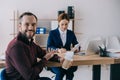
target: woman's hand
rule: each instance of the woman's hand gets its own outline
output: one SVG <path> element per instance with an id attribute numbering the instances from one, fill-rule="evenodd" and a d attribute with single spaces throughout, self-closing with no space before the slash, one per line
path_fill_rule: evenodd
<path id="1" fill-rule="evenodd" d="M 79 45 L 78 49 L 77 49 L 73 52 L 77 53 L 80 52 L 81 47 Z"/>
<path id="2" fill-rule="evenodd" d="M 81 51 L 77 49 L 77 51 L 76 49 L 74 53 L 77 53 Z"/>
<path id="3" fill-rule="evenodd" d="M 61 64 L 63 64 L 63 63 L 65 59 L 63 57 L 59 57 L 61 58 L 59 59 Z"/>
<path id="4" fill-rule="evenodd" d="M 61 53 L 65 53 L 66 51 L 66 49 L 65 48 L 62 48 L 58 49 L 58 52 Z"/>

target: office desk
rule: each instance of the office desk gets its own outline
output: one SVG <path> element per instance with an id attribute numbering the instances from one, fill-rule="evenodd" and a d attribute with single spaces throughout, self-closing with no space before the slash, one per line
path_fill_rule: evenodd
<path id="1" fill-rule="evenodd" d="M 86 65 L 95 65 L 108 64 L 116 64 L 120 63 L 120 58 L 116 58 L 104 57 L 99 57 L 99 55 L 94 55 L 84 56 L 74 55 L 73 62 L 73 66 Z M 61 64 L 56 62 L 51 62 L 49 61 L 47 65 L 47 66 L 51 67 L 49 66 L 61 66 Z M 0 61 L 0 68 L 5 67 L 5 61 Z M 64 57 L 64 55 L 59 54 L 59 56 Z"/>
<path id="2" fill-rule="evenodd" d="M 0 61 L 0 68 L 6 67 L 5 66 L 5 61 L 1 60 L 3 61 Z"/>
<path id="3" fill-rule="evenodd" d="M 74 55 L 73 62 L 73 66 L 86 65 L 96 65 L 94 66 L 93 67 L 92 76 L 92 80 L 100 80 L 101 78 L 100 79 L 101 75 L 101 69 L 100 65 L 105 64 L 116 64 L 120 63 L 120 58 L 116 58 L 104 57 L 100 57 L 99 55 L 95 55 L 85 56 Z M 51 67 L 52 66 L 61 66 L 62 64 L 55 62 L 48 62 L 47 66 Z M 0 61 L 0 68 L 5 67 L 5 61 Z M 64 55 L 59 54 L 59 56 L 64 57 Z"/>
<path id="4" fill-rule="evenodd" d="M 74 55 L 73 62 L 73 66 L 86 65 L 96 65 L 109 64 L 116 64 L 120 63 L 120 57 L 119 59 L 117 58 L 103 57 L 98 56 L 100 55 L 94 55 L 84 56 Z M 61 66 L 61 64 L 56 62 L 50 62 L 46 65 L 49 66 Z M 58 56 L 64 57 L 64 55 L 60 55 Z"/>
<path id="5" fill-rule="evenodd" d="M 74 55 L 73 62 L 73 66 L 86 65 L 96 65 L 94 66 L 93 67 L 92 76 L 92 80 L 100 80 L 101 78 L 100 79 L 101 75 L 101 69 L 100 65 L 105 64 L 116 64 L 120 63 L 120 58 L 115 58 L 105 57 L 101 57 L 98 55 L 94 55 L 84 56 Z M 48 62 L 47 66 L 51 67 L 52 66 L 61 66 L 62 64 L 55 62 Z M 0 68 L 5 67 L 5 61 L 0 61 Z M 59 56 L 64 57 L 63 53 L 62 55 L 60 54 L 59 54 L 58 53 Z"/>
<path id="6" fill-rule="evenodd" d="M 96 55 L 84 56 L 74 55 L 73 64 L 73 66 L 86 65 L 93 65 L 92 74 L 92 80 L 101 80 L 101 65 L 104 64 L 116 64 L 120 63 L 120 57 L 119 59 L 117 58 L 103 57 L 98 56 L 100 55 Z M 49 66 L 61 66 L 61 64 L 53 62 L 50 62 L 46 65 Z M 65 55 L 59 55 L 63 57 Z"/>

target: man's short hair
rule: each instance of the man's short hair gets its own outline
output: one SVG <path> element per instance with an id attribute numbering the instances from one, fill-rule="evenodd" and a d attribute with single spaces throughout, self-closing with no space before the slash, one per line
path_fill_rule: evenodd
<path id="1" fill-rule="evenodd" d="M 22 17 L 26 15 L 30 16 L 34 16 L 37 22 L 37 20 L 38 20 L 36 16 L 37 15 L 32 14 L 34 13 L 28 12 L 24 12 L 24 13 L 20 15 L 19 19 L 19 23 L 20 23 L 22 18 L 24 18 Z"/>

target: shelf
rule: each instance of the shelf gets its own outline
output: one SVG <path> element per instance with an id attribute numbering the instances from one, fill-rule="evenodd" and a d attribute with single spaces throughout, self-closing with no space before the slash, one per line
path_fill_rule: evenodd
<path id="1" fill-rule="evenodd" d="M 56 21 L 58 19 L 39 19 L 37 20 L 46 21 Z M 72 20 L 84 20 L 81 18 L 79 19 L 69 19 Z"/>
<path id="2" fill-rule="evenodd" d="M 50 34 L 35 34 L 34 38 L 34 42 L 41 47 L 44 48 L 46 47 L 47 43 L 48 35 Z"/>
<path id="3" fill-rule="evenodd" d="M 54 20 L 58 20 L 56 19 L 39 19 L 37 20 L 49 21 Z M 10 21 L 18 21 L 18 19 L 10 19 Z M 69 19 L 72 20 L 84 20 L 82 18 L 80 19 Z"/>
<path id="4" fill-rule="evenodd" d="M 12 33 L 9 35 L 17 35 L 17 33 Z"/>
<path id="5" fill-rule="evenodd" d="M 18 19 L 10 19 L 10 21 L 18 21 Z"/>
<path id="6" fill-rule="evenodd" d="M 80 34 L 80 35 L 84 33 L 74 32 L 76 34 Z"/>
<path id="7" fill-rule="evenodd" d="M 40 36 L 44 35 L 48 36 L 50 34 L 35 34 L 35 36 Z"/>

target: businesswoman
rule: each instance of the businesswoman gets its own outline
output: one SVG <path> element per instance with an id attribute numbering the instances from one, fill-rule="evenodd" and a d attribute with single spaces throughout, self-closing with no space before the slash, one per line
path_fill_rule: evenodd
<path id="1" fill-rule="evenodd" d="M 48 38 L 47 44 L 47 48 L 57 49 L 59 53 L 63 54 L 64 53 L 67 51 L 71 50 L 71 45 L 73 45 L 73 46 L 77 44 L 78 44 L 78 42 L 75 35 L 73 31 L 69 30 L 68 31 L 69 18 L 67 14 L 65 13 L 63 13 L 59 15 L 58 18 L 58 25 L 57 29 L 53 30 L 50 31 Z M 74 73 L 77 69 L 77 66 L 72 66 L 66 70 L 61 67 L 51 67 L 51 71 L 56 74 L 55 80 L 63 80 L 64 75 L 66 75 L 66 80 L 73 80 L 74 74 Z"/>

